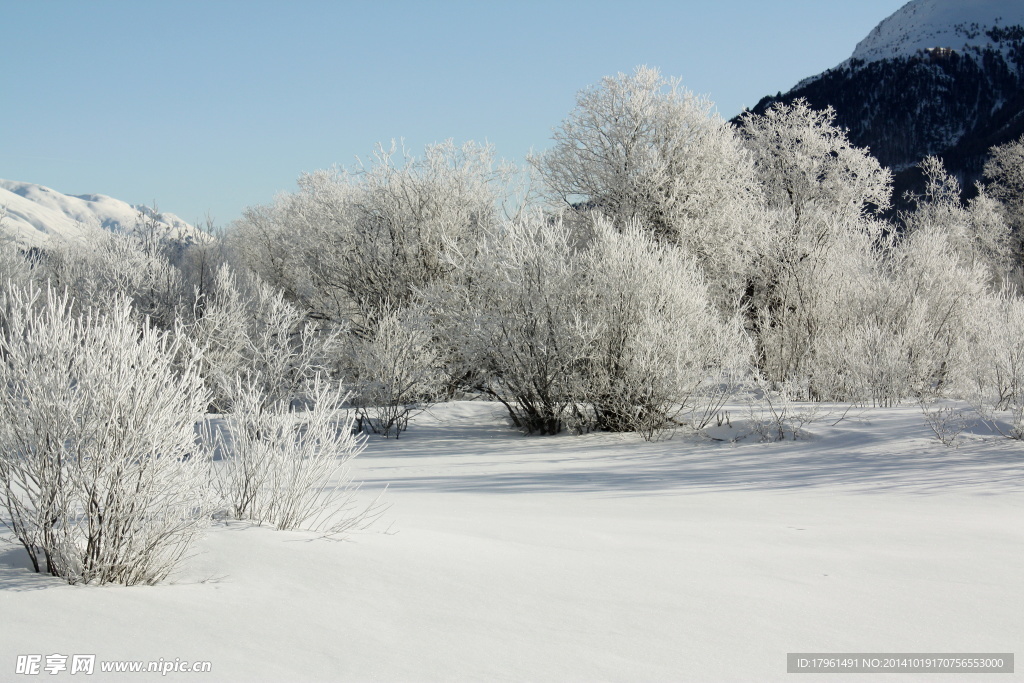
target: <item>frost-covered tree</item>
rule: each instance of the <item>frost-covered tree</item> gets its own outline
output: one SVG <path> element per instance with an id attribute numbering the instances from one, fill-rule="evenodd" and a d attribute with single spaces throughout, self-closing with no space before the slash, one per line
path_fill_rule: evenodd
<path id="1" fill-rule="evenodd" d="M 860 266 L 881 230 L 871 214 L 889 205 L 892 174 L 865 150 L 850 144 L 845 131 L 835 126 L 833 110 L 815 111 L 802 99 L 790 104 L 777 104 L 762 115 L 745 113 L 740 124 L 744 143 L 753 155 L 756 173 L 765 198 L 762 217 L 770 236 L 751 271 L 746 298 L 758 341 L 758 364 L 771 382 L 806 381 L 813 348 L 836 297 L 823 295 L 835 278 L 857 277 L 848 268 Z"/>
<path id="2" fill-rule="evenodd" d="M 830 108 L 815 110 L 802 98 L 790 104 L 776 103 L 761 116 L 747 111 L 741 118 L 740 128 L 745 146 L 753 153 L 757 177 L 769 208 L 787 211 L 789 220 L 797 226 L 803 221 L 817 221 L 823 212 L 857 217 L 889 207 L 891 192 L 891 172 L 881 166 L 866 148 L 859 148 L 850 143 L 846 131 L 835 125 L 835 112 Z"/>
<path id="3" fill-rule="evenodd" d="M 181 361 L 188 354 L 179 342 L 147 325 L 137 326 L 126 298 L 114 299 L 103 314 L 90 309 L 76 316 L 67 294 L 8 288 L 0 304 L 0 503 L 7 524 L 28 553 L 34 568 L 75 583 L 153 584 L 165 578 L 182 559 L 206 525 L 211 511 L 208 462 L 196 453 L 194 426 L 208 402 L 195 361 Z"/>
<path id="4" fill-rule="evenodd" d="M 1012 234 L 996 200 L 989 196 L 984 187 L 978 186 L 978 195 L 965 204 L 961 200 L 961 189 L 958 181 L 947 173 L 941 160 L 936 157 L 928 157 L 919 164 L 926 183 L 923 195 L 910 197 L 915 203 L 914 210 L 901 215 L 908 232 L 923 231 L 930 234 L 944 234 L 949 246 L 958 254 L 960 260 L 968 267 L 981 266 L 988 272 L 990 282 L 998 286 L 1007 281 L 1014 266 L 1014 250 Z"/>
<path id="5" fill-rule="evenodd" d="M 368 165 L 351 170 L 320 171 L 300 177 L 298 193 L 283 195 L 271 206 L 248 209 L 237 227 L 234 242 L 253 269 L 317 317 L 354 324 L 359 331 L 371 328 L 377 312 L 409 301 L 415 291 L 451 273 L 450 252 L 473 246 L 496 221 L 506 170 L 495 169 L 492 149 L 472 143 L 459 147 L 449 142 L 427 148 L 422 158 L 398 158 L 394 150 L 379 149 Z"/>
<path id="6" fill-rule="evenodd" d="M 656 69 L 640 67 L 632 74 L 604 78 L 599 85 L 581 91 L 571 114 L 553 131 L 554 147 L 530 160 L 548 186 L 551 195 L 567 207 L 593 209 L 610 218 L 618 228 L 634 220 L 662 240 L 680 245 L 695 255 L 709 280 L 725 301 L 734 292 L 749 259 L 759 246 L 757 224 L 752 220 L 753 186 L 751 158 L 741 147 L 732 127 L 714 112 L 713 103 L 682 88 L 678 80 L 663 78 Z"/>

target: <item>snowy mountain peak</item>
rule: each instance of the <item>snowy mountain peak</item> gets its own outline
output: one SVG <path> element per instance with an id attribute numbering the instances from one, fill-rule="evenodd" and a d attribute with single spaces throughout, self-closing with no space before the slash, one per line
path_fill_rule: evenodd
<path id="1" fill-rule="evenodd" d="M 912 0 L 881 22 L 857 45 L 851 57 L 836 67 L 805 79 L 785 94 L 765 97 L 752 110 L 760 115 L 773 105 L 803 99 L 816 109 L 833 108 L 837 124 L 847 129 L 851 143 L 869 148 L 881 163 L 896 172 L 894 197 L 899 210 L 906 192 L 921 192 L 921 179 L 916 166 L 927 155 L 939 156 L 966 189 L 981 177 L 989 148 L 1024 136 L 1024 0 Z"/>
<path id="2" fill-rule="evenodd" d="M 943 48 L 960 53 L 975 54 L 990 48 L 1005 54 L 1024 37 L 1024 3 L 1019 0 L 912 0 L 879 24 L 856 47 L 850 60 L 868 62 L 921 55 Z"/>
<path id="3" fill-rule="evenodd" d="M 40 246 L 53 235 L 75 239 L 86 239 L 97 230 L 104 230 L 121 233 L 131 231 L 144 216 L 152 220 L 157 228 L 178 239 L 197 239 L 201 232 L 173 214 L 156 212 L 149 207 L 134 205 L 101 194 L 67 195 L 42 185 L 0 179 L 0 226 L 5 233 L 26 246 Z"/>

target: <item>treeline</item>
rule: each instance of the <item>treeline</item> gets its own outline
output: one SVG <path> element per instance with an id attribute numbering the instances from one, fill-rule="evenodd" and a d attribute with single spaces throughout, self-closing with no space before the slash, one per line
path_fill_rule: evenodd
<path id="1" fill-rule="evenodd" d="M 834 115 L 798 101 L 730 124 L 713 113 L 713 105 L 651 69 L 641 68 L 581 92 L 575 108 L 554 131 L 554 145 L 519 169 L 497 163 L 490 148 L 472 143 L 431 145 L 419 158 L 382 149 L 364 166 L 304 174 L 296 191 L 250 209 L 227 231 L 180 241 L 143 219 L 136 230 L 81 244 L 51 242 L 27 252 L 7 243 L 0 258 L 4 288 L 0 309 L 0 501 L 12 531 L 37 567 L 74 582 L 154 582 L 167 575 L 214 512 L 277 526 L 344 530 L 372 518 L 377 507 L 353 508 L 348 494 L 327 484 L 361 447 L 359 431 L 398 437 L 422 408 L 453 397 L 482 396 L 503 403 L 514 426 L 528 433 L 635 431 L 650 440 L 677 428 L 704 429 L 740 390 L 776 406 L 779 399 L 887 406 L 949 397 L 969 400 L 1009 436 L 1024 439 L 1024 303 L 1019 296 L 1024 205 L 1024 141 L 994 148 L 978 196 L 964 204 L 958 184 L 934 157 L 920 163 L 928 185 L 896 227 L 880 217 L 892 200 L 892 175 L 834 124 Z"/>

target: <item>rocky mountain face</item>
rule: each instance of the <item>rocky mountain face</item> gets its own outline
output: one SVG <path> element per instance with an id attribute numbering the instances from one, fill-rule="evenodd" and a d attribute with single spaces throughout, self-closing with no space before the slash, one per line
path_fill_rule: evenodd
<path id="1" fill-rule="evenodd" d="M 848 129 L 851 142 L 866 147 L 896 174 L 896 200 L 908 189 L 915 189 L 920 178 L 915 165 L 926 155 L 938 155 L 968 190 L 979 177 L 989 147 L 1019 138 L 1024 132 L 1024 3 L 1019 0 L 913 0 L 877 26 L 857 47 L 851 58 L 834 68 L 805 80 L 786 93 L 763 98 L 752 111 L 762 113 L 774 103 L 804 98 L 815 108 L 834 107 L 838 124 Z"/>

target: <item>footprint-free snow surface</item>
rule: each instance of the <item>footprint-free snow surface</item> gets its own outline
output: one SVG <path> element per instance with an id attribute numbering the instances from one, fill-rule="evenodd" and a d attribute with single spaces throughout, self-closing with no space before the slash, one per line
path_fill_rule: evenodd
<path id="1" fill-rule="evenodd" d="M 69 675 L 15 676 L 17 655 L 95 654 L 98 680 L 154 680 L 159 674 L 100 674 L 102 661 L 210 661 L 211 673 L 169 674 L 166 679 L 222 681 L 792 681 L 786 670 L 786 652 L 1019 652 L 1024 637 L 1024 447 L 976 428 L 956 450 L 942 446 L 927 430 L 917 407 L 861 411 L 822 413 L 802 440 L 765 443 L 750 437 L 734 443 L 684 435 L 653 444 L 632 435 L 525 437 L 507 428 L 499 405 L 457 401 L 418 417 L 399 441 L 374 438 L 352 466 L 368 497 L 389 483 L 386 523 L 343 542 L 238 524 L 216 525 L 172 582 L 154 587 L 73 587 L 29 571 L 22 549 L 0 546 L 0 680 L 82 678 Z M 734 410 L 734 429 L 714 429 L 724 440 L 744 434 L 742 409 Z M 890 674 L 885 681 L 935 680 L 935 676 Z M 1015 679 L 995 674 L 971 676 L 970 681 Z M 800 681 L 835 680 L 834 676 L 800 675 Z"/>

